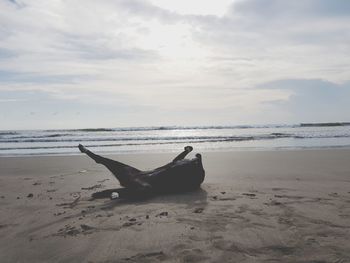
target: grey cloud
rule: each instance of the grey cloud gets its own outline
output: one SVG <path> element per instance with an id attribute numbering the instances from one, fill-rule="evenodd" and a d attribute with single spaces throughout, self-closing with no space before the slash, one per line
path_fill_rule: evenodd
<path id="1" fill-rule="evenodd" d="M 271 106 L 275 112 L 290 112 L 294 114 L 296 123 L 308 117 L 312 122 L 316 116 L 325 115 L 324 119 L 332 120 L 349 112 L 350 101 L 349 84 L 340 85 L 318 79 L 289 79 L 266 83 L 259 88 L 291 91 L 292 95 L 285 101 L 286 96 L 275 96 L 280 100 L 272 103 L 262 98 L 265 94 L 245 89 L 266 80 L 281 78 L 322 78 L 342 81 L 348 75 L 349 59 L 350 23 L 346 23 L 349 13 L 349 1 L 298 1 L 250 0 L 235 2 L 226 16 L 181 15 L 156 6 L 147 1 L 135 0 L 108 0 L 104 1 L 62 1 L 58 7 L 48 5 L 45 14 L 39 12 L 42 7 L 28 3 L 32 8 L 17 9 L 13 3 L 7 2 L 8 9 L 0 19 L 0 56 L 5 62 L 1 63 L 0 85 L 4 87 L 12 85 L 35 84 L 29 86 L 56 91 L 60 94 L 50 95 L 49 102 L 55 101 L 58 108 L 63 100 L 68 100 L 71 107 L 75 107 L 73 100 L 79 99 L 104 106 L 106 100 L 112 105 L 127 102 L 122 108 L 128 111 L 149 105 L 167 104 L 168 113 L 178 110 L 177 100 L 187 107 L 181 94 L 196 94 L 199 106 L 193 106 L 193 100 L 188 103 L 192 109 L 198 107 L 202 112 L 218 108 L 213 119 L 218 118 L 218 112 L 228 114 L 223 121 L 232 120 L 232 112 L 245 118 L 247 110 L 239 105 L 234 109 L 223 109 L 230 93 L 226 89 L 238 90 L 237 95 L 242 94 L 248 103 Z M 157 55 L 157 41 L 148 41 L 148 50 L 142 46 L 142 37 L 148 38 L 147 30 L 152 31 L 152 26 L 159 22 L 163 25 L 181 23 L 193 32 L 187 36 L 203 50 L 203 57 L 198 56 L 198 67 L 190 62 L 184 67 L 172 67 L 178 60 L 171 61 Z M 128 95 L 121 100 L 121 94 L 114 95 L 107 93 L 96 95 L 92 90 L 111 89 Z M 67 91 L 72 87 L 79 87 L 86 95 Z M 177 112 L 172 115 L 174 119 L 182 120 L 184 115 Z M 252 114 L 251 121 L 264 119 Z M 165 103 L 159 99 L 160 92 L 166 99 Z M 138 34 L 141 27 L 145 28 L 144 33 Z M 262 115 L 268 114 L 268 110 L 261 110 Z M 7 96 L 9 102 L 17 97 Z M 203 82 L 208 83 L 208 88 L 203 88 Z M 188 87 L 189 83 L 201 88 Z M 198 76 L 192 76 L 191 72 L 198 72 Z M 169 120 L 168 114 L 164 114 L 165 120 Z M 161 32 L 155 31 L 161 39 Z M 68 90 L 59 93 L 61 88 Z M 139 93 L 134 89 L 141 87 Z M 275 121 L 272 116 L 268 121 Z M 143 95 L 155 94 L 148 97 Z"/>
<path id="2" fill-rule="evenodd" d="M 24 73 L 15 71 L 0 70 L 0 84 L 13 83 L 18 83 L 25 84 L 23 83 L 32 84 L 71 84 L 83 79 L 87 79 L 92 76 L 80 75 L 64 75 L 60 74 L 54 75 L 48 75 L 28 72 Z"/>
<path id="3" fill-rule="evenodd" d="M 156 6 L 147 1 L 135 0 L 120 0 L 115 3 L 124 10 L 128 12 L 132 15 L 137 15 L 145 17 L 149 19 L 158 19 L 164 22 L 168 23 L 172 23 L 177 22 L 182 19 L 183 16 L 180 15 L 174 12 L 172 12 Z"/>
<path id="4" fill-rule="evenodd" d="M 325 80 L 319 79 L 285 79 L 283 80 L 279 80 L 263 84 L 259 86 L 260 88 L 275 89 L 285 89 L 290 90 L 294 92 L 294 94 L 291 98 L 292 100 L 296 98 L 299 100 L 304 99 L 308 102 L 334 102 L 342 100 L 345 98 L 347 99 L 350 94 L 350 85 L 347 83 L 342 85 L 330 82 Z"/>
<path id="5" fill-rule="evenodd" d="M 208 24 L 223 25 L 225 24 L 226 17 L 220 18 L 214 15 L 184 15 L 174 12 L 168 10 L 157 6 L 148 1 L 136 0 L 120 0 L 115 2 L 116 5 L 121 8 L 124 12 L 128 12 L 129 15 L 138 16 L 149 19 L 156 19 L 162 22 L 171 24 L 176 23 L 186 23 L 194 25 L 204 25 Z"/>
<path id="6" fill-rule="evenodd" d="M 19 8 L 25 7 L 25 4 L 23 2 L 15 0 L 7 0 L 8 3 L 9 1 L 9 3 L 14 5 Z"/>
<path id="7" fill-rule="evenodd" d="M 237 30 L 246 31 L 254 30 L 256 33 L 263 28 L 275 33 L 280 33 L 289 32 L 290 28 L 301 24 L 306 28 L 310 25 L 306 24 L 313 18 L 320 19 L 325 19 L 332 18 L 337 19 L 350 18 L 350 1 L 346 0 L 333 1 L 325 0 L 286 1 L 274 0 L 244 0 L 244 1 L 233 2 L 226 16 L 222 17 L 207 16 L 201 17 L 197 17 L 195 20 L 209 28 L 218 28 L 219 31 L 226 30 L 230 33 L 229 29 L 231 29 L 231 33 Z M 328 30 L 322 27 L 323 31 Z"/>
<path id="8" fill-rule="evenodd" d="M 2 59 L 11 58 L 16 56 L 16 53 L 15 52 L 8 49 L 0 48 L 0 59 Z"/>
<path id="9" fill-rule="evenodd" d="M 338 84 L 319 79 L 285 79 L 262 84 L 257 88 L 288 90 L 293 92 L 290 98 L 286 101 L 273 102 L 276 110 L 289 112 L 295 117 L 295 121 L 301 120 L 306 121 L 313 121 L 318 119 L 329 120 L 340 120 L 348 121 L 348 112 L 350 112 L 350 81 L 343 84 Z"/>
<path id="10" fill-rule="evenodd" d="M 111 50 L 103 49 L 93 49 L 87 48 L 84 50 L 80 50 L 81 56 L 82 58 L 91 59 L 113 59 L 134 60 L 148 60 L 157 58 L 158 56 L 155 51 L 150 51 L 137 48 L 127 49 Z"/>
<path id="11" fill-rule="evenodd" d="M 121 48 L 117 46 L 115 47 L 108 46 L 106 43 L 109 39 L 105 36 L 85 36 L 63 33 L 61 33 L 61 38 L 65 40 L 61 42 L 65 44 L 57 47 L 62 50 L 63 50 L 77 54 L 79 58 L 85 59 L 100 60 L 116 59 L 127 60 L 150 60 L 158 58 L 158 56 L 156 52 L 152 50 L 148 50 L 140 48 Z"/>
<path id="12" fill-rule="evenodd" d="M 308 17 L 315 16 L 350 16 L 350 2 L 347 0 L 339 0 L 335 1 L 325 0 L 314 0 L 292 1 L 268 0 L 245 0 L 233 4 L 231 8 L 232 13 L 236 12 L 240 14 L 246 15 L 263 16 L 268 20 L 273 19 L 276 17 L 285 16 L 292 16 L 297 17 L 307 15 Z"/>
<path id="13" fill-rule="evenodd" d="M 315 68 L 320 66 L 319 57 L 332 55 L 340 61 L 349 54 L 350 30 L 350 1 L 307 0 L 303 1 L 258 0 L 235 1 L 231 6 L 229 11 L 224 17 L 208 16 L 188 16 L 184 18 L 194 26 L 192 37 L 201 44 L 218 49 L 222 56 L 232 57 L 232 54 L 237 54 L 237 50 L 249 58 L 259 59 L 263 57 L 267 60 L 284 62 L 303 63 L 304 60 Z M 333 68 L 337 67 L 337 70 L 344 70 L 331 63 L 327 66 Z M 298 62 L 295 58 L 300 58 Z"/>

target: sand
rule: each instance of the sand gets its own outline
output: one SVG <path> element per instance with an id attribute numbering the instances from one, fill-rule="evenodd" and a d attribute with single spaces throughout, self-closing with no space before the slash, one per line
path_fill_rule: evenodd
<path id="1" fill-rule="evenodd" d="M 206 178 L 201 189 L 190 193 L 157 197 L 140 202 L 111 200 L 107 197 L 92 200 L 90 194 L 119 187 L 118 183 L 108 171 L 85 156 L 9 157 L 0 158 L 0 262 L 294 262 L 350 262 L 350 149 L 325 149 L 319 150 L 220 152 L 202 152 Z M 166 163 L 175 154 L 135 154 L 112 157 L 142 169 L 151 169 Z"/>

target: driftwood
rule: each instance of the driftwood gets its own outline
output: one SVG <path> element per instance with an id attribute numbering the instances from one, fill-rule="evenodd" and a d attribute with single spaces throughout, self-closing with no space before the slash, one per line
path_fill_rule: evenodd
<path id="1" fill-rule="evenodd" d="M 114 197 L 125 198 L 144 198 L 152 195 L 190 191 L 199 188 L 205 177 L 205 172 L 203 168 L 201 155 L 197 153 L 195 158 L 191 159 L 183 159 L 193 148 L 190 146 L 185 147 L 184 151 L 177 156 L 173 161 L 163 166 L 150 171 L 142 171 L 128 165 L 95 154 L 88 150 L 84 146 L 80 145 L 79 146 L 80 151 L 86 154 L 98 163 L 103 165 L 110 170 L 124 188 L 115 189 Z"/>

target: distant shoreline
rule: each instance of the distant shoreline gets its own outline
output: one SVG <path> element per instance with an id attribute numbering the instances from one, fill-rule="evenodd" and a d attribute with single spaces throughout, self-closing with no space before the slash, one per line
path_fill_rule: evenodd
<path id="1" fill-rule="evenodd" d="M 346 145 L 342 146 L 331 146 L 309 147 L 301 147 L 279 148 L 246 148 L 248 147 L 242 148 L 216 149 L 200 149 L 195 152 L 208 153 L 228 153 L 226 154 L 241 152 L 287 152 L 310 151 L 316 151 L 339 150 L 350 150 L 350 145 Z M 153 151 L 148 151 L 121 152 L 105 151 L 98 151 L 98 154 L 109 156 L 123 156 L 152 155 L 158 155 L 156 154 L 164 155 L 168 155 L 173 154 L 178 152 L 178 150 L 157 151 Z M 0 155 L 0 158 L 19 158 L 52 157 L 68 157 L 83 156 L 83 154 L 78 151 L 74 153 L 69 152 L 65 153 L 59 153 L 25 154 Z M 73 147 L 77 149 L 77 146 Z"/>
<path id="2" fill-rule="evenodd" d="M 350 126 L 350 122 L 330 122 L 326 123 L 301 123 L 300 126 L 303 127 L 325 127 L 342 126 Z"/>
<path id="3" fill-rule="evenodd" d="M 172 152 L 177 151 L 187 145 L 191 145 L 202 151 L 243 151 L 273 149 L 271 150 L 286 149 L 325 148 L 342 148 L 350 146 L 350 122 L 336 122 L 332 123 L 303 123 L 296 125 L 283 125 L 277 124 L 248 126 L 250 125 L 224 126 L 174 126 L 123 128 L 107 128 L 46 130 L 24 131 L 17 130 L 13 131 L 0 132 L 0 156 L 39 155 L 75 154 L 77 151 L 76 147 L 80 143 L 94 151 L 106 153 L 123 153 Z"/>
<path id="4" fill-rule="evenodd" d="M 350 126 L 350 122 L 318 122 L 312 123 L 285 124 L 255 124 L 227 125 L 171 125 L 149 126 L 118 127 L 110 128 L 111 127 L 85 128 L 78 128 L 56 129 L 37 129 L 33 130 L 19 129 L 0 129 L 0 135 L 12 135 L 16 134 L 16 131 L 22 132 L 25 131 L 44 131 L 51 132 L 55 131 L 60 132 L 66 131 L 85 132 L 99 132 L 122 131 L 137 131 L 160 130 L 176 130 L 199 129 L 232 129 L 236 128 L 238 129 L 261 128 L 269 128 L 292 127 L 323 127 Z"/>

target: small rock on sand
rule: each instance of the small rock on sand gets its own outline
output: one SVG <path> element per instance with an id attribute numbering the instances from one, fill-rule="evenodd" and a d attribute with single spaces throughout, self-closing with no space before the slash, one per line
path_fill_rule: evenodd
<path id="1" fill-rule="evenodd" d="M 123 227 L 128 227 L 136 224 L 136 222 L 127 222 L 123 224 Z"/>
<path id="2" fill-rule="evenodd" d="M 83 187 L 80 189 L 85 190 L 92 190 L 97 189 L 103 187 L 102 184 L 98 184 L 88 187 Z"/>
<path id="3" fill-rule="evenodd" d="M 60 212 L 54 213 L 54 216 L 58 216 L 66 213 L 66 211 L 62 211 L 64 212 Z"/>
<path id="4" fill-rule="evenodd" d="M 27 198 L 32 198 L 33 196 L 33 194 L 31 193 L 27 195 Z"/>
<path id="5" fill-rule="evenodd" d="M 165 211 L 160 213 L 156 216 L 159 217 L 164 216 L 168 216 L 168 212 Z"/>
<path id="6" fill-rule="evenodd" d="M 85 231 L 86 231 L 94 229 L 95 228 L 85 224 L 81 224 L 80 226 L 84 232 Z"/>
<path id="7" fill-rule="evenodd" d="M 269 203 L 263 203 L 266 205 L 282 205 L 282 203 L 275 200 L 273 200 Z"/>
<path id="8" fill-rule="evenodd" d="M 196 208 L 194 211 L 194 213 L 202 213 L 204 210 L 204 208 Z"/>
<path id="9" fill-rule="evenodd" d="M 251 197 L 255 197 L 256 195 L 257 194 L 249 193 L 243 193 L 242 195 L 248 196 Z"/>

